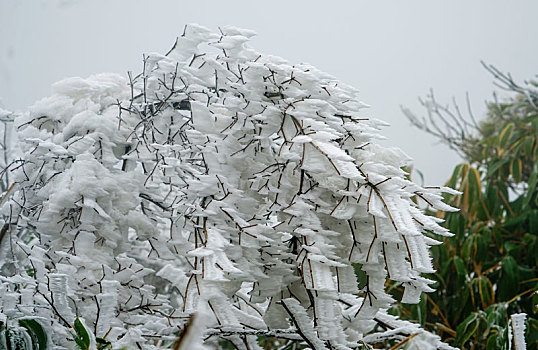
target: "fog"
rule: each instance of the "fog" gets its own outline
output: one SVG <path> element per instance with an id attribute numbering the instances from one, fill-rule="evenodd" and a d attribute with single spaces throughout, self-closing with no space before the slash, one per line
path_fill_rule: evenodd
<path id="1" fill-rule="evenodd" d="M 490 99 L 494 88 L 491 75 L 480 65 L 480 59 L 512 74 L 519 81 L 534 77 L 538 70 L 538 54 L 536 17 L 538 6 L 536 1 L 423 1 L 258 1 L 196 1 L 158 0 L 147 2 L 129 0 L 57 1 L 0 0 L 0 107 L 15 110 L 23 110 L 37 100 L 49 94 L 51 84 L 65 77 L 76 76 L 84 77 L 98 72 L 114 72 L 126 75 L 127 71 L 140 72 L 143 53 L 167 51 L 187 23 L 197 23 L 216 30 L 219 25 L 232 25 L 255 30 L 258 34 L 251 43 L 259 52 L 281 56 L 293 63 L 307 62 L 358 88 L 363 101 L 372 107 L 364 114 L 384 120 L 392 124 L 383 133 L 389 138 L 384 144 L 400 147 L 415 160 L 415 167 L 424 173 L 426 185 L 443 184 L 448 178 L 454 165 L 461 161 L 456 154 L 433 138 L 413 128 L 400 110 L 401 105 L 407 106 L 420 115 L 425 113 L 417 99 L 433 88 L 439 101 L 449 103 L 454 96 L 461 106 L 465 106 L 465 96 L 468 91 L 474 116 L 480 119 L 485 113 L 485 100 Z"/>

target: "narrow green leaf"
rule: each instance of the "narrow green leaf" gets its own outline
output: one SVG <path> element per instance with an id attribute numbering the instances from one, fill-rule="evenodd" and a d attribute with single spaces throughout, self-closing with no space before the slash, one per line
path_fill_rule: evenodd
<path id="1" fill-rule="evenodd" d="M 104 350 L 111 349 L 112 347 L 112 343 L 104 338 L 96 337 L 97 347 L 98 350 Z"/>
<path id="2" fill-rule="evenodd" d="M 356 276 L 357 276 L 357 280 L 359 288 L 363 288 L 366 286 L 367 276 L 365 272 L 361 269 L 362 265 L 360 264 L 354 264 L 354 268 Z"/>
<path id="3" fill-rule="evenodd" d="M 484 228 L 478 232 L 475 239 L 475 259 L 481 262 L 486 261 L 489 249 L 489 245 L 491 241 L 491 234 L 489 229 Z"/>
<path id="4" fill-rule="evenodd" d="M 461 171 L 463 166 L 463 164 L 460 164 L 456 166 L 452 174 L 452 175 L 446 184 L 446 186 L 452 188 L 456 188 L 456 186 L 460 178 Z"/>
<path id="5" fill-rule="evenodd" d="M 462 276 L 466 276 L 467 274 L 467 270 L 463 261 L 459 256 L 455 256 L 453 260 L 456 271 L 458 275 Z"/>
<path id="6" fill-rule="evenodd" d="M 461 253 L 461 257 L 463 258 L 465 262 L 468 262 L 472 260 L 473 256 L 472 257 L 474 242 L 474 235 L 469 235 L 466 239 L 463 245 Z"/>
<path id="7" fill-rule="evenodd" d="M 33 348 L 37 350 L 47 350 L 47 342 L 48 340 L 47 335 L 42 326 L 37 320 L 33 319 L 19 319 L 19 325 L 27 329 L 29 334 L 33 341 L 34 346 Z"/>
<path id="8" fill-rule="evenodd" d="M 484 309 L 493 304 L 494 300 L 494 293 L 492 284 L 490 280 L 485 276 L 482 276 L 478 278 L 478 283 L 479 293 L 482 305 Z"/>
<path id="9" fill-rule="evenodd" d="M 511 137 L 514 126 L 514 124 L 512 123 L 508 123 L 504 128 L 499 135 L 499 145 L 501 148 L 505 148 L 507 143 L 510 138 Z"/>
<path id="10" fill-rule="evenodd" d="M 512 256 L 508 255 L 502 260 L 501 271 L 501 275 L 498 281 L 497 287 L 500 300 L 507 300 L 514 296 L 518 293 L 519 287 L 520 277 L 518 265 L 516 260 Z"/>
<path id="11" fill-rule="evenodd" d="M 423 294 L 420 299 L 420 302 L 413 307 L 416 311 L 413 318 L 417 320 L 421 326 L 424 326 L 426 322 L 427 312 L 427 299 L 426 295 Z"/>
<path id="12" fill-rule="evenodd" d="M 526 138 L 525 136 L 524 147 L 525 156 L 530 157 L 532 156 L 532 151 L 535 140 L 536 139 L 532 136 L 527 136 Z"/>
<path id="13" fill-rule="evenodd" d="M 536 194 L 532 189 L 536 189 L 538 184 L 538 172 L 534 171 L 530 173 L 529 179 L 527 184 L 528 191 L 527 189 L 527 194 L 524 201 L 524 205 L 528 205 L 530 202 L 533 196 L 537 195 Z M 533 231 L 536 232 L 538 231 Z"/>
<path id="14" fill-rule="evenodd" d="M 77 344 L 80 348 L 82 350 L 89 350 L 90 346 L 90 337 L 86 329 L 83 324 L 77 316 L 74 323 L 74 327 L 76 334 L 75 340 Z"/>
<path id="15" fill-rule="evenodd" d="M 500 167 L 501 167 L 509 161 L 509 158 L 505 157 L 503 157 L 503 158 L 495 160 L 494 162 L 489 164 L 488 167 L 487 171 L 488 177 L 493 177 L 496 173 Z"/>
<path id="16" fill-rule="evenodd" d="M 497 338 L 497 334 L 496 333 L 492 333 L 487 340 L 486 350 L 498 350 Z"/>
<path id="17" fill-rule="evenodd" d="M 469 173 L 469 181 L 472 183 L 476 190 L 478 194 L 480 194 L 482 190 L 481 185 L 481 179 L 480 174 L 476 168 L 472 167 L 471 166 Z"/>
<path id="18" fill-rule="evenodd" d="M 471 337 L 477 330 L 479 325 L 479 316 L 476 312 L 471 314 L 458 326 L 456 340 L 457 344 L 463 346 Z"/>
<path id="19" fill-rule="evenodd" d="M 517 183 L 521 182 L 522 170 L 522 164 L 521 159 L 517 158 L 512 160 L 510 166 L 510 170 L 513 180 Z"/>
<path id="20" fill-rule="evenodd" d="M 523 212 L 516 216 L 509 219 L 503 224 L 503 228 L 506 230 L 510 231 L 519 227 L 523 224 L 531 212 L 532 211 L 528 210 Z"/>

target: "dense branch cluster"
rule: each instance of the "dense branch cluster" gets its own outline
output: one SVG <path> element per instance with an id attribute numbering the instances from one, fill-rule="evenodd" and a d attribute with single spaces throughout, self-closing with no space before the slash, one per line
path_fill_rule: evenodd
<path id="1" fill-rule="evenodd" d="M 255 340 L 262 335 L 303 342 L 313 349 L 356 349 L 391 339 L 401 341 L 419 333 L 414 339 L 435 348 L 447 348 L 437 337 L 383 312 L 395 301 L 384 289 L 387 278 L 401 283 L 405 289 L 402 302 L 416 303 L 432 282 L 420 274 L 434 272 L 427 249 L 438 242 L 431 235 L 449 235 L 436 218 L 426 215 L 412 199 L 418 197 L 435 209 L 450 210 L 440 196 L 450 188 L 422 187 L 406 179 L 407 156 L 397 149 L 378 146 L 380 121 L 365 117 L 356 91 L 308 65 L 291 65 L 278 58 L 259 54 L 245 44 L 252 33 L 234 28 L 222 28 L 218 34 L 196 26 L 189 26 L 166 55 L 145 55 L 143 72 L 126 80 L 114 75 L 99 75 L 86 79 L 72 78 L 54 85 L 54 95 L 37 103 L 16 122 L 25 160 L 11 164 L 8 171 L 16 177 L 11 199 L 3 207 L 7 236 L 1 243 L 1 312 L 8 318 L 37 314 L 53 331 L 56 347 L 67 347 L 70 326 L 78 316 L 97 337 L 109 340 L 113 345 L 149 349 L 170 344 L 196 311 L 199 315 L 199 338 L 212 345 L 218 337 L 227 339 L 239 349 L 260 349 Z M 366 280 L 359 286 L 356 273 L 364 274 Z"/>

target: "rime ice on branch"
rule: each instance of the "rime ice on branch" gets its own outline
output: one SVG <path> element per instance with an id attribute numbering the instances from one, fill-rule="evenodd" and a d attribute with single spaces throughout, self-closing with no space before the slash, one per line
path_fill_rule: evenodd
<path id="1" fill-rule="evenodd" d="M 167 55 L 151 54 L 144 57 L 142 73 L 125 80 L 108 74 L 56 83 L 53 96 L 37 103 L 17 124 L 25 152 L 23 162 L 12 165 L 18 175 L 13 199 L 3 207 L 10 233 L 9 249 L 1 252 L 17 272 L 16 277 L 4 278 L 2 288 L 15 295 L 36 295 L 19 308 L 6 309 L 7 298 L 2 298 L 3 312 L 10 317 L 37 314 L 55 329 L 55 344 L 67 346 L 68 327 L 80 316 L 94 333 L 117 345 L 150 349 L 170 343 L 194 311 L 204 314 L 206 341 L 211 344 L 219 336 L 232 341 L 238 349 L 257 349 L 256 335 L 266 335 L 303 342 L 313 349 L 357 349 L 361 344 L 403 339 L 422 330 L 407 322 L 399 321 L 383 312 L 395 301 L 384 289 L 387 278 L 402 283 L 405 289 L 402 302 L 416 303 L 432 282 L 420 274 L 433 272 L 428 249 L 439 242 L 431 237 L 449 235 L 436 218 L 426 215 L 412 200 L 417 196 L 436 209 L 453 210 L 442 202 L 441 194 L 452 190 L 440 187 L 423 188 L 408 180 L 402 168 L 410 159 L 397 148 L 385 148 L 376 143 L 383 122 L 365 116 L 357 91 L 309 65 L 292 65 L 279 58 L 259 54 L 246 44 L 252 32 L 229 27 L 214 33 L 198 26 L 188 26 Z M 437 337 L 428 333 L 432 348 L 447 348 Z M 366 284 L 359 289 L 355 269 L 365 272 Z M 18 238 L 17 231 L 25 229 L 33 234 Z"/>

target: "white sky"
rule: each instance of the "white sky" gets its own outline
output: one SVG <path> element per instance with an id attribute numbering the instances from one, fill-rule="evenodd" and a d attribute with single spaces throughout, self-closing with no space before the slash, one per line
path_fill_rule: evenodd
<path id="1" fill-rule="evenodd" d="M 519 82 L 533 77 L 538 73 L 538 1 L 530 0 L 508 1 L 493 0 L 409 1 L 350 1 L 289 0 L 255 1 L 151 0 L 0 0 L 0 106 L 13 110 L 21 110 L 50 93 L 50 84 L 71 75 L 85 77 L 93 73 L 139 71 L 143 52 L 166 52 L 187 23 L 197 23 L 216 30 L 219 25 L 232 25 L 255 30 L 259 34 L 251 43 L 259 52 L 281 56 L 293 63 L 308 62 L 360 90 L 363 102 L 373 106 L 366 114 L 391 123 L 384 133 L 389 139 L 385 144 L 400 147 L 415 160 L 416 167 L 424 173 L 427 185 L 443 184 L 448 178 L 454 165 L 460 161 L 456 155 L 431 137 L 413 128 L 400 111 L 400 105 L 406 105 L 419 114 L 424 114 L 416 99 L 433 88 L 439 101 L 449 103 L 454 96 L 464 107 L 465 93 L 469 92 L 475 117 L 482 117 L 485 111 L 484 101 L 490 97 L 493 90 L 492 77 L 480 66 L 480 59 L 512 74 Z"/>

